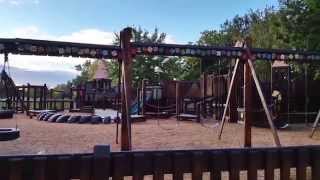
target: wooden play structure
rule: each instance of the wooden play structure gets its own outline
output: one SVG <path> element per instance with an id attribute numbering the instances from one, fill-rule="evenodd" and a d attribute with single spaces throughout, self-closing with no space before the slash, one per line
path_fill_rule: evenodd
<path id="1" fill-rule="evenodd" d="M 262 49 L 252 48 L 249 41 L 242 41 L 242 46 L 234 47 L 201 46 L 193 45 L 159 44 L 153 44 L 136 42 L 132 42 L 132 28 L 126 28 L 120 32 L 120 46 L 101 45 L 74 43 L 24 39 L 0 39 L 0 53 L 6 53 L 36 55 L 61 56 L 66 56 L 90 58 L 101 59 L 118 59 L 121 70 L 121 89 L 120 87 L 121 96 L 121 150 L 131 150 L 132 146 L 131 141 L 131 110 L 134 99 L 132 85 L 132 68 L 133 58 L 140 55 L 159 56 L 185 56 L 198 57 L 206 60 L 221 58 L 235 62 L 233 67 L 234 72 L 231 76 L 229 75 L 227 87 L 229 92 L 225 98 L 221 98 L 216 105 L 224 109 L 222 117 L 224 123 L 227 112 L 229 111 L 229 120 L 233 121 L 238 114 L 237 109 L 238 105 L 236 99 L 237 95 L 232 91 L 233 87 L 237 87 L 236 75 L 237 69 L 244 69 L 244 93 L 242 94 L 244 101 L 245 142 L 245 146 L 251 146 L 251 136 L 250 131 L 253 120 L 253 110 L 255 106 L 251 92 L 256 88 L 258 95 L 258 99 L 262 106 L 268 122 L 274 135 L 276 145 L 280 144 L 273 122 L 268 105 L 259 81 L 256 74 L 253 61 L 257 59 L 271 62 L 276 60 L 287 61 L 307 62 L 320 60 L 320 54 L 315 52 L 306 52 L 292 50 Z M 204 93 L 200 95 L 202 101 L 206 101 L 207 94 Z M 209 105 L 208 108 L 202 108 L 202 113 L 211 108 Z M 177 102 L 183 99 L 177 96 L 179 98 Z M 221 93 L 225 90 L 219 90 Z M 213 99 L 207 98 L 211 101 Z"/>
<path id="2" fill-rule="evenodd" d="M 108 73 L 107 68 L 103 60 L 97 60 L 97 69 L 92 79 L 82 84 L 70 88 L 71 94 L 71 98 L 73 101 L 71 111 L 75 112 L 76 111 L 80 111 L 86 107 L 100 108 L 104 109 L 109 108 L 115 108 L 117 98 L 119 94 L 117 87 L 112 87 L 111 82 L 112 81 L 109 77 Z"/>

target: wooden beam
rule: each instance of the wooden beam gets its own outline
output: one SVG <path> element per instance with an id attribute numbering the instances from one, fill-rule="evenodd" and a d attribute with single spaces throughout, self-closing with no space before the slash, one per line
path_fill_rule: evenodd
<path id="1" fill-rule="evenodd" d="M 278 134 L 276 129 L 274 125 L 272 120 L 271 115 L 266 102 L 257 77 L 253 64 L 251 59 L 248 59 L 248 64 L 251 71 L 252 76 L 260 98 L 262 104 L 267 117 L 268 122 L 274 139 L 276 145 L 279 147 L 281 146 Z"/>
<path id="2" fill-rule="evenodd" d="M 229 104 L 232 97 L 231 96 L 234 90 L 235 86 L 235 80 L 237 77 L 240 61 L 240 59 L 236 59 L 236 62 L 234 67 L 232 76 L 228 92 L 227 99 L 225 105 L 221 122 L 220 127 L 220 129 L 218 133 L 218 139 L 221 139 L 221 137 L 223 130 L 225 122 L 225 120 Z M 235 46 L 238 47 L 243 47 L 243 42 L 239 41 L 238 41 Z"/>
<path id="3" fill-rule="evenodd" d="M 144 78 L 142 81 L 141 93 L 142 99 L 141 97 L 142 103 L 141 101 L 142 105 L 141 108 L 142 106 L 141 112 L 144 117 L 145 113 L 145 91 L 146 81 Z"/>
<path id="4" fill-rule="evenodd" d="M 252 145 L 251 138 L 251 131 L 253 118 L 252 109 L 253 111 L 252 96 L 252 90 L 253 84 L 252 77 L 250 72 L 250 68 L 248 62 L 245 62 L 244 67 L 244 83 L 243 81 L 244 87 L 244 111 L 244 147 L 251 147 Z"/>
<path id="5" fill-rule="evenodd" d="M 130 41 L 132 37 L 132 29 L 130 28 L 126 28 L 120 32 L 120 44 L 122 51 L 122 62 L 121 66 L 122 70 L 122 91 L 121 95 L 122 99 L 121 130 L 121 150 L 130 150 L 132 149 L 131 138 L 131 124 L 130 115 L 132 99 L 131 92 L 132 94 L 132 52 L 131 45 Z"/>
<path id="6" fill-rule="evenodd" d="M 228 108 L 228 106 L 230 102 L 231 95 L 234 90 L 235 79 L 238 73 L 239 59 L 237 59 L 236 62 L 233 72 L 232 78 L 230 84 L 230 86 L 228 92 L 226 103 L 224 109 L 222 118 L 220 126 L 220 129 L 218 135 L 218 139 L 221 139 L 221 137 L 223 130 L 225 122 L 227 112 Z"/>
<path id="7" fill-rule="evenodd" d="M 180 92 L 180 82 L 178 81 L 176 81 L 176 117 L 178 122 L 180 119 L 179 117 L 181 108 L 180 105 L 181 105 Z"/>
<path id="8" fill-rule="evenodd" d="M 310 138 L 312 138 L 315 132 L 319 122 L 320 118 L 320 110 L 319 110 L 313 125 L 312 127 L 312 131 L 310 135 Z"/>

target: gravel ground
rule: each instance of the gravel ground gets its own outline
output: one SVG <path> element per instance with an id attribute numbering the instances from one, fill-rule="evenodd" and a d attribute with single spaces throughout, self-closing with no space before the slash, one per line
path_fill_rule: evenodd
<path id="1" fill-rule="evenodd" d="M 12 154 L 41 154 L 64 153 L 73 153 L 92 152 L 94 145 L 101 144 L 110 144 L 113 150 L 119 150 L 120 146 L 115 143 L 116 127 L 115 123 L 106 125 L 102 124 L 98 125 L 84 124 L 63 124 L 43 122 L 35 119 L 29 119 L 26 115 L 18 114 L 14 119 L 6 120 L 0 120 L 0 128 L 15 127 L 16 120 L 21 131 L 21 137 L 15 141 L 0 142 L 0 155 Z M 218 127 L 214 127 L 214 122 L 206 123 L 203 125 L 193 122 L 178 122 L 174 119 L 158 120 L 149 120 L 145 122 L 137 123 L 133 124 L 132 130 L 133 144 L 133 149 L 138 150 L 153 149 L 188 149 L 211 148 L 241 147 L 243 143 L 243 124 L 226 124 L 221 141 L 217 139 Z M 282 145 L 286 146 L 301 145 L 320 144 L 320 132 L 316 133 L 313 139 L 309 139 L 310 127 L 303 125 L 293 125 L 290 129 L 278 131 Z M 269 129 L 259 128 L 253 128 L 252 133 L 253 141 L 253 146 L 259 147 L 264 146 L 274 146 L 272 136 Z"/>

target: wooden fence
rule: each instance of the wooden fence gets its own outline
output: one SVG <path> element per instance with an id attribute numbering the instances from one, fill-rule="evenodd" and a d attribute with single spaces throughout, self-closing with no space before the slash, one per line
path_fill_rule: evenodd
<path id="1" fill-rule="evenodd" d="M 120 180 L 124 177 L 131 176 L 133 180 L 143 180 L 145 175 L 152 175 L 154 180 L 170 179 L 179 180 L 185 179 L 184 174 L 189 172 L 190 177 L 195 180 L 203 179 L 203 174 L 206 173 L 208 179 L 213 180 L 226 179 L 235 180 L 240 179 L 240 172 L 245 171 L 247 179 L 256 180 L 259 172 L 259 178 L 261 178 L 261 169 L 263 178 L 269 180 L 274 179 L 289 180 L 290 178 L 290 170 L 294 168 L 294 174 L 291 173 L 291 177 L 300 180 L 309 179 L 320 180 L 320 146 L 310 146 L 275 148 L 230 149 L 196 150 L 146 151 L 116 152 L 109 152 L 109 146 L 96 146 L 94 152 L 90 154 L 71 154 L 49 155 L 9 156 L 0 156 L 0 180 L 67 180 L 71 179 L 92 180 L 106 180 L 108 176 L 115 180 Z M 279 177 L 275 177 L 275 169 L 280 172 Z M 227 172 L 228 176 L 221 176 L 222 172 Z M 307 168 L 311 169 L 311 173 L 307 173 Z"/>

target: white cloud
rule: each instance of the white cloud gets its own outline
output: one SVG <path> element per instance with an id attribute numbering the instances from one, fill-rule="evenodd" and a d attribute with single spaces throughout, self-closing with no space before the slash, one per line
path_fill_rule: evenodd
<path id="1" fill-rule="evenodd" d="M 33 4 L 37 5 L 41 2 L 38 0 L 0 0 L 0 4 L 7 4 L 15 6 L 17 6 L 25 4 Z"/>
<path id="2" fill-rule="evenodd" d="M 177 42 L 173 36 L 169 34 L 166 35 L 165 43 L 172 44 L 177 44 Z"/>
<path id="3" fill-rule="evenodd" d="M 112 44 L 114 37 L 114 33 L 100 30 L 96 29 L 86 29 L 66 35 L 58 36 L 54 36 L 42 31 L 36 26 L 29 26 L 15 29 L 8 33 L 0 33 L 0 38 L 23 38 L 36 39 L 49 40 L 66 41 L 83 43 L 102 44 Z M 84 63 L 87 59 L 82 58 L 60 57 L 37 56 L 15 55 L 10 55 L 10 65 L 16 67 L 31 70 L 61 71 L 65 71 L 74 73 L 78 73 L 73 66 Z"/>
<path id="4" fill-rule="evenodd" d="M 114 32 L 105 31 L 97 29 L 84 29 L 79 31 L 64 35 L 58 36 L 51 35 L 45 32 L 40 30 L 37 26 L 31 25 L 29 26 L 23 27 L 15 29 L 10 32 L 0 32 L 0 38 L 17 38 L 38 39 L 47 40 L 64 41 L 84 43 L 101 44 L 112 44 L 114 37 Z M 37 56 L 15 55 L 10 55 L 10 65 L 16 67 L 31 70 L 37 71 L 41 70 L 52 71 L 63 71 L 75 73 L 78 73 L 73 66 L 84 63 L 87 59 L 82 58 L 60 57 Z M 177 43 L 173 36 L 167 35 L 165 42 L 168 43 Z"/>

